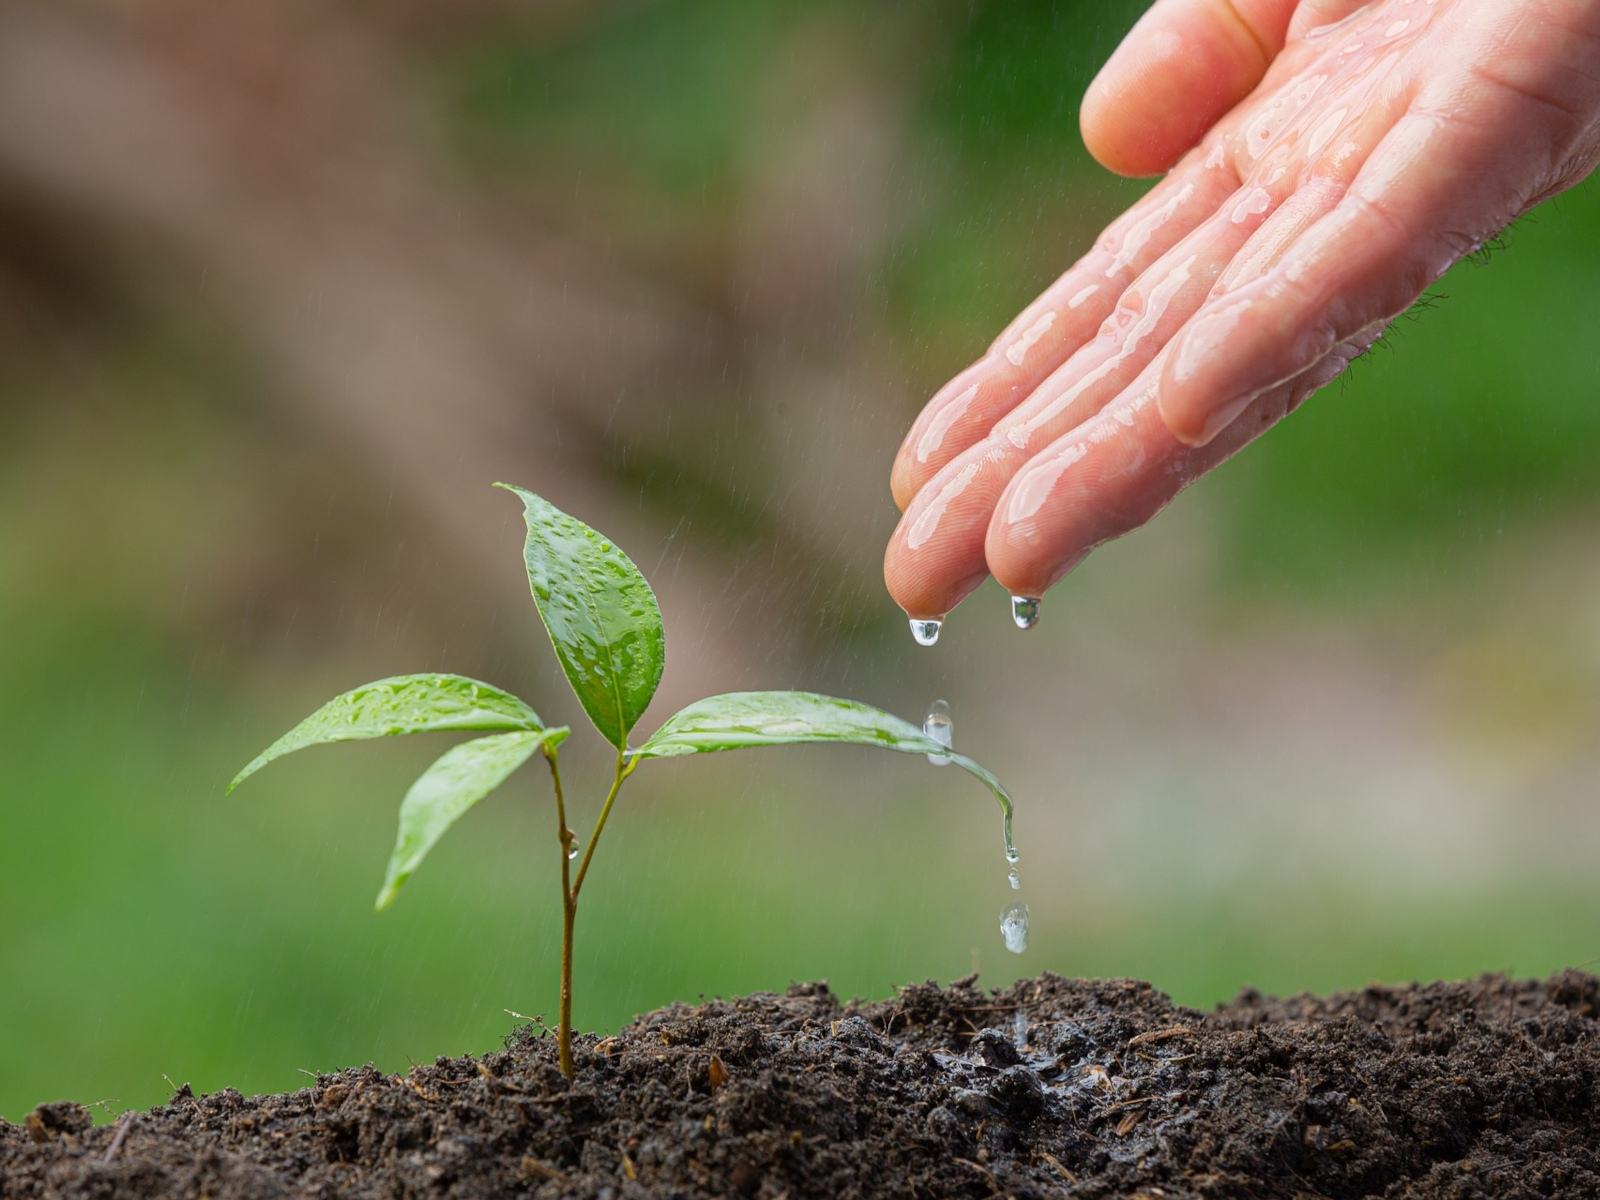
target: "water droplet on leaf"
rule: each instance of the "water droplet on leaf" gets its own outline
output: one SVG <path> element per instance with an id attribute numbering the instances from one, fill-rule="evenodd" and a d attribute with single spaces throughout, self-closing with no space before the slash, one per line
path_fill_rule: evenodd
<path id="1" fill-rule="evenodd" d="M 928 709 L 923 726 L 923 733 L 930 739 L 948 748 L 953 748 L 953 719 L 950 706 L 945 700 L 940 699 L 933 702 Z M 949 765 L 949 757 L 942 755 L 929 753 L 927 757 L 929 762 L 937 766 Z"/>

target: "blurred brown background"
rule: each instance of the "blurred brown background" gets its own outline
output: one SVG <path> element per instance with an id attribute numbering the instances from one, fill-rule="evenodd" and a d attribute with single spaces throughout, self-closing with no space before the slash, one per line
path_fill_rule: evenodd
<path id="1" fill-rule="evenodd" d="M 200 1086 L 290 1087 L 296 1069 L 487 1048 L 511 1018 L 549 1006 L 556 925 L 537 783 L 487 802 L 440 849 L 392 915 L 368 913 L 403 787 L 439 746 L 346 748 L 282 766 L 225 802 L 220 786 L 256 749 L 328 695 L 373 676 L 441 668 L 493 679 L 561 722 L 576 716 L 526 594 L 517 506 L 490 482 L 525 484 L 619 540 L 656 586 L 668 624 L 668 675 L 645 726 L 710 690 L 792 686 L 837 691 L 916 717 L 935 696 L 953 703 L 958 741 L 1014 789 L 1035 940 L 1023 959 L 1003 955 L 993 917 L 1008 897 L 992 807 L 950 774 L 846 751 L 746 756 L 644 772 L 597 875 L 580 939 L 579 1021 L 603 1028 L 669 999 L 819 976 L 873 996 L 913 977 L 1036 972 L 1143 974 L 1187 1002 L 1212 1002 L 1249 983 L 1282 990 L 1502 968 L 1534 973 L 1600 955 L 1596 718 L 1600 714 L 1599 205 L 1588 187 L 1535 215 L 1491 269 L 1463 265 L 1393 344 L 1135 537 L 1099 553 L 1048 599 L 1040 629 L 1019 635 L 992 585 L 957 611 L 935 651 L 918 651 L 880 583 L 889 460 L 917 408 L 1145 186 L 1100 172 L 1076 138 L 1077 97 L 1142 5 L 1005 1 L 870 7 L 763 0 L 286 4 L 13 2 L 0 5 L 0 903 L 0 1114 L 60 1095 L 153 1102 L 167 1073 Z"/>

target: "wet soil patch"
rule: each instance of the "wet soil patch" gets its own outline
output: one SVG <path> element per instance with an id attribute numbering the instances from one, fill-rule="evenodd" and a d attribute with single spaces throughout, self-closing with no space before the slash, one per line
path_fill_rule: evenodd
<path id="1" fill-rule="evenodd" d="M 572 1084 L 558 1073 L 554 1040 L 525 1027 L 499 1051 L 386 1074 L 369 1067 L 320 1076 L 315 1086 L 272 1097 L 178 1092 L 168 1104 L 96 1128 L 77 1104 L 42 1105 L 19 1126 L 0 1121 L 0 1197 L 27 1197 L 565 1197 L 840 1197 L 1461 1197 L 1600 1197 L 1600 979 L 1570 971 L 1540 983 L 1499 978 L 1278 1000 L 1247 993 L 1212 1013 L 1177 1007 L 1144 983 L 1037 978 L 994 993 L 967 982 L 910 986 L 883 1004 L 841 1004 L 823 985 L 648 1013 L 613 1037 L 583 1039 Z"/>

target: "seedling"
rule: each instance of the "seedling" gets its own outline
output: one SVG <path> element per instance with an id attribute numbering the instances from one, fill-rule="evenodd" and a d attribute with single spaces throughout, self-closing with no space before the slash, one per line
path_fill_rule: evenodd
<path id="1" fill-rule="evenodd" d="M 561 1070 L 573 1075 L 571 1011 L 574 926 L 579 897 L 619 790 L 642 762 L 650 759 L 751 747 L 805 743 L 853 743 L 924 755 L 961 766 L 987 785 L 1002 808 L 1007 857 L 1016 861 L 1011 838 L 1012 802 L 994 775 L 902 719 L 863 704 L 811 693 L 782 691 L 729 693 L 700 700 L 677 712 L 639 747 L 630 749 L 628 737 L 656 690 L 664 667 L 664 630 L 654 593 L 631 560 L 605 537 L 528 491 L 500 484 L 523 499 L 527 529 L 524 556 L 532 593 L 563 670 L 586 715 L 616 752 L 612 781 L 579 862 L 579 840 L 568 824 L 557 750 L 570 732 L 567 726 L 547 727 L 529 704 L 491 685 L 451 674 L 393 676 L 353 690 L 325 704 L 248 764 L 230 784 L 228 791 L 275 758 L 314 744 L 437 731 L 495 731 L 451 748 L 417 779 L 400 805 L 398 836 L 375 907 L 385 909 L 447 829 L 537 752 L 545 759 L 552 779 L 561 862 L 563 925 L 558 1036 Z"/>

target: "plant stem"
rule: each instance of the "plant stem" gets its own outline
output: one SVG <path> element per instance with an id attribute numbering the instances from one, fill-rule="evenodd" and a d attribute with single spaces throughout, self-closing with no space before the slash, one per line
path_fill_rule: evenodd
<path id="1" fill-rule="evenodd" d="M 640 761 L 637 757 L 628 761 L 625 752 L 619 751 L 613 781 L 590 839 L 575 879 L 571 875 L 570 851 L 574 840 L 566 823 L 564 798 L 555 751 L 547 746 L 544 753 L 550 766 L 557 804 L 558 832 L 562 861 L 563 934 L 560 980 L 560 1013 L 558 1025 L 558 1046 L 561 1070 L 569 1080 L 573 1078 L 571 1002 L 572 998 L 573 950 L 575 919 L 579 892 L 615 799 L 621 786 Z"/>
<path id="2" fill-rule="evenodd" d="M 571 1002 L 572 950 L 575 909 L 575 896 L 570 884 L 570 849 L 572 836 L 566 821 L 563 789 L 555 749 L 547 745 L 544 751 L 551 773 L 556 802 L 558 822 L 558 840 L 561 856 L 563 921 L 562 961 L 560 975 L 560 1015 L 558 1025 L 558 1044 L 561 1071 L 570 1080 L 574 1073 L 571 1051 Z"/>
<path id="3" fill-rule="evenodd" d="M 575 904 L 595 851 L 599 839 L 606 823 L 614 801 L 622 784 L 634 770 L 640 760 L 637 756 L 629 762 L 623 751 L 618 752 L 614 780 L 603 806 L 595 828 L 588 843 L 583 860 L 571 888 L 571 898 Z"/>

